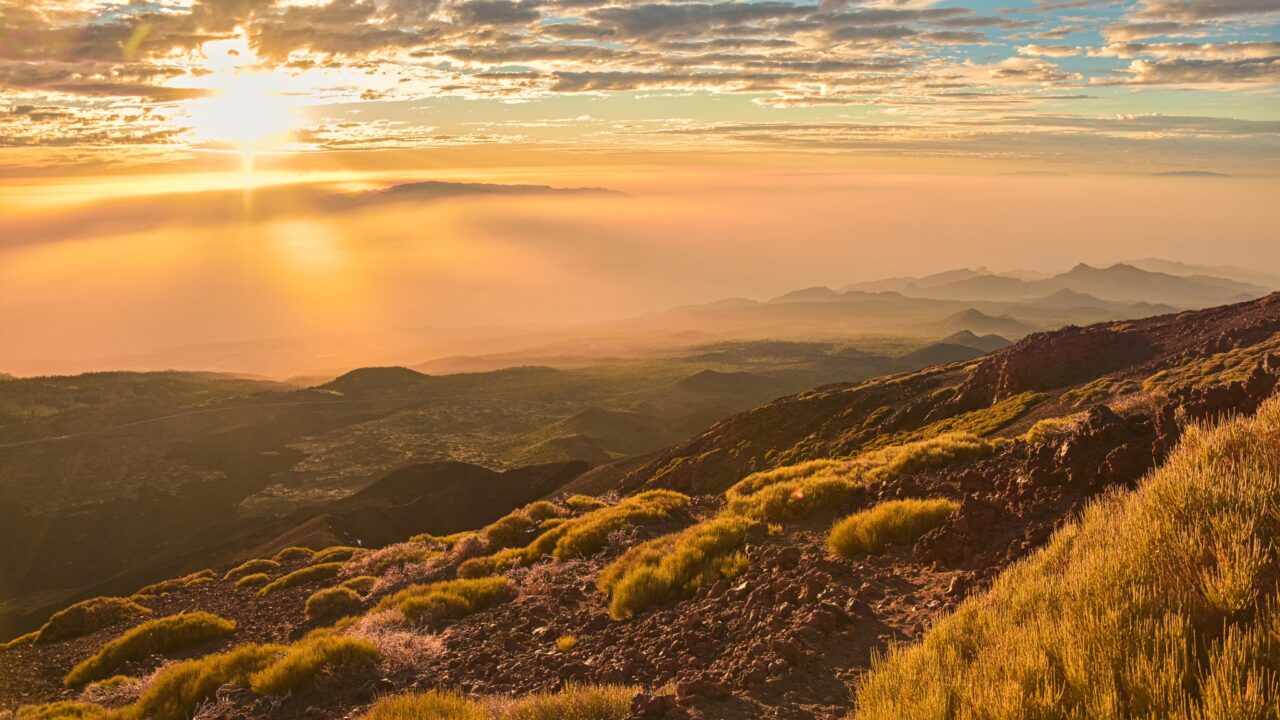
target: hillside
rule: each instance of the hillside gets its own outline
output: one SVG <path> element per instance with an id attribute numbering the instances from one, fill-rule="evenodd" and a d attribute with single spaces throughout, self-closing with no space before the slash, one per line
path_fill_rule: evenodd
<path id="1" fill-rule="evenodd" d="M 390 717 L 392 704 L 423 708 L 445 702 L 542 704 L 551 717 L 579 717 L 562 707 L 594 701 L 599 717 L 747 718 L 948 717 L 945 698 L 1022 688 L 1024 702 L 1055 684 L 1056 670 L 1014 654 L 1012 642 L 1045 642 L 1019 626 L 1010 604 L 1032 611 L 1058 587 L 1125 592 L 1153 579 L 1134 573 L 1112 582 L 1089 571 L 1129 572 L 1105 558 L 1114 537 L 1141 548 L 1154 531 L 1180 533 L 1177 548 L 1211 549 L 1198 576 L 1177 563 L 1134 566 L 1172 572 L 1192 585 L 1158 584 L 1164 593 L 1207 592 L 1221 615 L 1209 617 L 1186 605 L 1191 621 L 1240 643 L 1243 668 L 1266 667 L 1265 594 L 1275 591 L 1270 544 L 1275 542 L 1276 401 L 1264 405 L 1280 383 L 1280 294 L 1233 306 L 1035 334 L 988 355 L 927 369 L 802 392 L 727 418 L 696 437 L 636 462 L 538 471 L 549 488 L 543 499 L 449 536 L 404 525 L 400 543 L 281 551 L 265 546 L 214 568 L 113 600 L 82 606 L 0 651 L 0 696 L 5 704 L 74 700 L 80 717 L 147 715 L 162 707 L 177 718 L 212 700 L 209 717 Z M 1246 684 L 1256 708 L 1275 708 L 1274 684 L 1244 683 L 1198 654 L 1194 676 L 1220 679 L 1175 688 L 1194 704 L 1239 697 Z M 1052 617 L 1081 653 L 1110 652 L 1104 627 L 1080 633 L 1072 607 Z M 386 480 L 347 501 L 437 487 L 426 469 Z M 1136 643 L 1182 625 L 1148 623 L 1137 604 L 1121 619 Z M 1219 509 L 1221 520 L 1197 510 L 1186 527 L 1155 520 L 1173 501 Z M 1077 683 L 1080 706 L 1107 702 L 1106 684 Z M 862 681 L 875 656 L 895 643 L 911 643 Z M 433 505 L 466 510 L 464 497 L 436 493 Z M 1255 414 L 1215 432 L 1197 430 L 1200 423 Z M 223 617 L 226 621 L 167 617 L 195 609 Z M 469 696 L 425 695 L 374 701 L 433 688 Z M 199 623 L 206 629 L 182 634 L 158 628 Z M 1202 541 L 1205 526 L 1220 530 L 1216 545 Z M 119 674 L 107 687 L 83 681 Z M 1205 465 L 1225 453 L 1238 464 Z M 1138 706 L 1111 715 L 1137 718 Z M 967 651 L 946 650 L 959 636 Z"/>

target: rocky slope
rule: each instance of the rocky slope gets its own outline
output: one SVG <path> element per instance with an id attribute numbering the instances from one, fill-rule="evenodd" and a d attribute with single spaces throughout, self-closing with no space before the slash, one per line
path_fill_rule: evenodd
<path id="1" fill-rule="evenodd" d="M 856 384 L 829 386 L 773 402 L 717 424 L 697 437 L 645 460 L 592 470 L 554 488 L 539 509 L 453 538 L 421 537 L 343 561 L 331 574 L 268 594 L 223 578 L 229 567 L 136 597 L 156 617 L 199 608 L 237 621 L 240 627 L 228 637 L 128 660 L 118 670 L 130 679 L 113 690 L 64 688 L 60 679 L 75 664 L 143 619 L 135 616 L 66 640 L 25 642 L 0 652 L 0 707 L 76 698 L 110 708 L 125 706 L 161 678 L 167 664 L 255 642 L 304 643 L 307 632 L 334 624 L 333 617 L 308 619 L 305 607 L 312 594 L 350 578 L 373 577 L 333 633 L 372 642 L 378 651 L 367 662 L 326 665 L 287 694 L 272 694 L 234 683 L 210 697 L 199 717 L 359 717 L 378 695 L 441 687 L 478 695 L 519 695 L 583 682 L 633 685 L 633 717 L 746 718 L 839 718 L 855 705 L 854 687 L 875 652 L 919 638 L 934 620 L 1049 539 L 1054 530 L 1105 490 L 1133 487 L 1168 455 L 1189 422 L 1253 410 L 1280 385 L 1280 294 L 1251 302 L 1176 315 L 1037 334 L 984 358 Z M 639 612 L 618 621 L 599 585 L 602 572 L 644 542 L 703 527 L 714 518 L 738 518 L 746 529 L 731 558 Z M 834 520 L 902 498 L 949 499 L 956 508 L 934 527 L 878 552 L 836 555 L 827 541 Z M 507 580 L 501 595 L 466 612 L 424 615 L 394 594 L 425 584 L 501 574 Z M 857 482 L 795 487 L 777 516 L 744 510 L 731 501 L 748 493 L 739 482 L 756 471 L 815 478 L 832 466 Z M 581 552 L 521 552 L 576 523 L 601 528 L 599 544 Z M 690 497 L 668 509 L 601 525 L 639 491 L 675 491 Z M 272 578 L 319 563 L 315 558 L 284 557 Z M 979 450 L 964 454 L 934 451 L 962 437 Z M 604 508 L 570 493 L 584 490 L 604 496 Z"/>

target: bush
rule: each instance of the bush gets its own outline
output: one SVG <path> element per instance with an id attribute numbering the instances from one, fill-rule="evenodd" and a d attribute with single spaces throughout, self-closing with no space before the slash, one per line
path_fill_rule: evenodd
<path id="1" fill-rule="evenodd" d="M 355 577 L 349 578 L 340 583 L 340 587 L 347 588 L 360 595 L 367 595 L 379 579 L 377 577 L 369 575 L 361 575 Z"/>
<path id="2" fill-rule="evenodd" d="M 268 573 L 277 570 L 281 568 L 281 564 L 275 560 L 265 559 L 251 559 L 228 571 L 223 577 L 224 581 L 252 574 Z"/>
<path id="3" fill-rule="evenodd" d="M 309 621 L 353 615 L 359 612 L 361 605 L 360 596 L 354 591 L 346 587 L 338 586 L 317 591 L 308 598 L 305 604 L 305 616 Z"/>
<path id="4" fill-rule="evenodd" d="M 315 551 L 304 547 L 293 546 L 282 549 L 274 555 L 272 559 L 278 562 L 285 562 L 299 560 L 309 560 L 315 555 Z"/>
<path id="5" fill-rule="evenodd" d="M 484 528 L 482 532 L 492 549 L 499 549 L 528 544 L 530 532 L 537 526 L 534 521 L 517 511 L 504 517 Z"/>
<path id="6" fill-rule="evenodd" d="M 406 543 L 395 544 L 366 553 L 346 564 L 345 573 L 376 574 L 380 575 L 393 568 L 412 564 L 421 563 L 441 554 L 438 549 L 434 549 L 420 542 L 411 541 Z"/>
<path id="7" fill-rule="evenodd" d="M 107 710 L 99 705 L 78 701 L 65 700 L 33 706 L 23 706 L 18 708 L 13 720 L 95 720 L 107 717 Z"/>
<path id="8" fill-rule="evenodd" d="M 904 499 L 882 502 L 867 510 L 853 514 L 837 523 L 832 529 L 828 538 L 829 545 L 834 552 L 845 557 L 852 557 L 862 554 L 882 552 L 887 545 L 911 543 L 925 533 L 939 526 L 959 507 L 957 503 L 946 499 Z"/>
<path id="9" fill-rule="evenodd" d="M 151 584 L 140 589 L 134 596 L 155 596 L 164 595 L 187 587 L 205 584 L 213 581 L 217 576 L 212 569 L 205 569 L 188 575 Z"/>
<path id="10" fill-rule="evenodd" d="M 581 494 L 573 494 L 564 499 L 564 505 L 576 512 L 586 512 L 608 506 L 605 502 L 593 497 Z"/>
<path id="11" fill-rule="evenodd" d="M 1276 549 L 1280 532 L 1280 399 L 1265 402 L 1254 419 L 1235 419 L 1211 431 L 1192 427 L 1164 465 L 1132 492 L 1115 491 L 1087 508 L 1080 520 L 1061 529 L 1044 548 L 1004 571 L 986 593 L 969 598 L 951 615 L 937 622 L 918 645 L 894 649 L 861 681 L 857 720 L 951 718 L 963 707 L 963 717 L 1109 718 L 1275 718 L 1280 702 L 1280 607 L 1276 593 Z"/>
<path id="12" fill-rule="evenodd" d="M 39 635 L 39 631 L 34 631 L 18 636 L 6 642 L 0 644 L 0 652 L 33 644 Z"/>
<path id="13" fill-rule="evenodd" d="M 308 685 L 321 670 L 355 669 L 362 666 L 371 667 L 382 658 L 376 645 L 368 640 L 322 632 L 310 636 L 288 647 L 286 653 L 249 677 L 249 683 L 252 691 L 265 695 L 279 695 L 298 690 Z"/>
<path id="14" fill-rule="evenodd" d="M 535 501 L 522 508 L 522 513 L 531 520 L 536 523 L 541 523 L 547 520 L 558 517 L 562 511 L 553 503 L 546 501 Z"/>
<path id="15" fill-rule="evenodd" d="M 1086 416 L 1082 413 L 1067 416 L 1042 419 L 1034 424 L 1023 437 L 1027 442 L 1033 444 L 1040 444 L 1058 440 L 1069 432 Z"/>
<path id="16" fill-rule="evenodd" d="M 334 562 L 344 562 L 351 559 L 362 552 L 360 548 L 345 546 L 334 546 L 315 552 L 308 562 L 315 564 Z"/>
<path id="17" fill-rule="evenodd" d="M 491 607 L 509 598 L 513 591 L 504 576 L 486 578 L 452 580 L 423 585 L 413 585 L 381 600 L 375 610 L 397 608 L 403 612 L 407 620 L 416 624 L 436 623 L 448 620 L 455 620 Z"/>
<path id="18" fill-rule="evenodd" d="M 400 695 L 385 698 L 377 702 L 368 713 L 363 716 L 363 720 L 491 720 L 491 715 L 483 705 L 469 699 L 464 695 L 455 691 L 434 690 L 426 693 Z"/>
<path id="19" fill-rule="evenodd" d="M 105 678 L 124 663 L 178 650 L 231 634 L 236 628 L 236 622 L 203 612 L 193 612 L 174 615 L 148 621 L 130 630 L 103 646 L 98 653 L 77 665 L 64 679 L 66 687 L 76 687 L 94 680 Z"/>
<path id="20" fill-rule="evenodd" d="M 268 666 L 285 652 L 285 646 L 251 644 L 241 646 L 225 653 L 211 655 L 174 664 L 163 669 L 153 678 L 137 701 L 119 711 L 117 720 L 189 720 L 200 706 L 213 699 L 218 690 L 226 685 L 248 685 L 250 676 Z"/>
<path id="21" fill-rule="evenodd" d="M 239 579 L 236 583 L 236 587 L 241 588 L 248 588 L 259 587 L 267 584 L 270 580 L 269 576 L 264 573 L 254 573 L 256 574 L 247 575 Z"/>
<path id="22" fill-rule="evenodd" d="M 576 636 L 572 635 L 562 635 L 555 641 L 555 645 L 558 651 L 562 653 L 566 653 L 570 651 L 576 646 L 577 642 Z"/>
<path id="23" fill-rule="evenodd" d="M 630 715 L 632 701 L 636 694 L 636 689 L 623 686 L 586 686 L 568 685 L 558 693 L 537 693 L 514 699 L 494 698 L 470 699 L 456 692 L 439 690 L 384 698 L 374 705 L 362 720 L 622 720 Z"/>
<path id="24" fill-rule="evenodd" d="M 742 517 L 723 516 L 695 525 L 679 533 L 658 538 L 631 548 L 602 571 L 597 585 L 610 599 L 610 614 L 615 620 L 629 618 L 653 605 L 686 596 L 704 584 L 737 575 L 745 568 L 746 559 L 740 548 L 745 544 L 747 528 L 752 524 Z"/>
<path id="25" fill-rule="evenodd" d="M 46 623 L 36 632 L 29 642 L 42 644 L 62 641 L 84 636 L 120 622 L 148 615 L 151 611 L 130 599 L 117 597 L 96 597 L 72 605 L 52 615 Z M 10 643 L 25 644 L 15 641 Z"/>
<path id="26" fill-rule="evenodd" d="M 307 566 L 294 571 L 281 577 L 261 588 L 258 592 L 258 596 L 266 596 L 276 592 L 306 584 L 334 578 L 342 568 L 342 563 L 334 562 Z"/>

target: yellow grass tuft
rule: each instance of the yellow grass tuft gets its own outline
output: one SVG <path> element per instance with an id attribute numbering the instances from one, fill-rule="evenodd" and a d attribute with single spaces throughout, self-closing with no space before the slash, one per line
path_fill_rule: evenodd
<path id="1" fill-rule="evenodd" d="M 240 578 L 236 583 L 236 587 L 241 588 L 250 588 L 259 587 L 265 585 L 270 581 L 270 577 L 265 573 L 254 573 Z"/>
<path id="2" fill-rule="evenodd" d="M 512 594 L 512 590 L 505 577 L 486 577 L 475 579 L 462 579 L 410 586 L 382 599 L 375 608 L 375 611 L 397 608 L 403 613 L 406 619 L 415 624 L 435 623 L 459 619 L 493 606 L 508 599 Z"/>
<path id="3" fill-rule="evenodd" d="M 267 584 L 258 591 L 258 596 L 266 596 L 283 590 L 310 583 L 317 582 L 334 578 L 343 567 L 342 563 L 334 562 L 307 566 L 287 574 Z"/>
<path id="4" fill-rule="evenodd" d="M 374 642 L 364 639 L 318 632 L 290 646 L 284 654 L 262 669 L 252 674 L 248 680 L 252 691 L 265 695 L 279 695 L 298 690 L 309 685 L 321 670 L 342 671 L 358 671 L 362 669 L 372 669 L 382 656 Z"/>
<path id="5" fill-rule="evenodd" d="M 473 699 L 454 691 L 435 690 L 424 693 L 394 696 L 382 699 L 364 716 L 362 720 L 622 720 L 630 715 L 631 703 L 637 692 L 635 688 L 611 685 L 595 686 L 568 685 L 557 693 L 537 693 L 517 698 L 484 697 Z"/>
<path id="6" fill-rule="evenodd" d="M 573 649 L 577 644 L 577 637 L 571 634 L 558 637 L 555 643 L 557 650 L 562 653 L 567 653 Z"/>
<path id="7" fill-rule="evenodd" d="M 346 587 L 339 586 L 319 590 L 311 595 L 305 603 L 305 615 L 308 621 L 338 618 L 358 614 L 361 607 L 361 598 L 355 591 Z"/>
<path id="8" fill-rule="evenodd" d="M 1090 506 L 1079 521 L 1060 530 L 1045 548 L 1005 571 L 986 594 L 973 597 L 935 625 L 918 645 L 897 649 L 878 661 L 859 686 L 857 720 L 920 720 L 938 718 L 1032 717 L 1050 720 L 1073 718 L 1274 719 L 1280 704 L 1280 619 L 1276 582 L 1280 531 L 1280 398 L 1266 402 L 1253 419 L 1234 419 L 1214 429 L 1191 428 L 1165 465 L 1132 492 L 1116 491 Z"/>
<path id="9" fill-rule="evenodd" d="M 847 558 L 863 554 L 882 552 L 887 545 L 911 543 L 925 533 L 939 526 L 959 507 L 957 503 L 946 499 L 905 499 L 882 502 L 867 510 L 856 513 L 838 522 L 830 532 L 828 542 L 834 552 Z"/>
<path id="10" fill-rule="evenodd" d="M 610 599 L 610 615 L 617 620 L 629 618 L 653 605 L 688 595 L 704 584 L 723 578 L 733 577 L 745 570 L 746 558 L 742 551 L 750 521 L 740 517 L 726 515 L 693 526 L 681 532 L 661 537 L 632 548 L 602 570 L 597 585 Z"/>
<path id="11" fill-rule="evenodd" d="M 117 668 L 126 662 L 182 649 L 231 634 L 236 628 L 236 622 L 203 612 L 193 612 L 174 615 L 148 621 L 126 632 L 102 647 L 98 653 L 77 665 L 64 679 L 66 687 L 77 687 L 91 681 L 108 677 Z"/>
<path id="12" fill-rule="evenodd" d="M 284 548 L 273 555 L 272 559 L 278 562 L 285 562 L 299 560 L 310 560 L 315 554 L 315 550 L 303 547 L 294 546 Z"/>
<path id="13" fill-rule="evenodd" d="M 227 572 L 223 577 L 224 582 L 234 579 L 243 577 L 247 575 L 273 572 L 281 568 L 281 564 L 274 560 L 261 558 L 248 560 Z"/>

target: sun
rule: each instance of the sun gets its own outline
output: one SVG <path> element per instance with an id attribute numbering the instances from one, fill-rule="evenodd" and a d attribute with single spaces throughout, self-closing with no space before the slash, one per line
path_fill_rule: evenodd
<path id="1" fill-rule="evenodd" d="M 252 52 L 242 38 L 207 42 L 203 49 L 204 58 L 199 85 L 208 92 L 207 96 L 191 101 L 187 107 L 188 121 L 197 142 L 229 147 L 243 153 L 277 149 L 288 143 L 297 124 L 299 108 L 294 95 L 289 93 L 290 76 L 254 68 Z"/>

